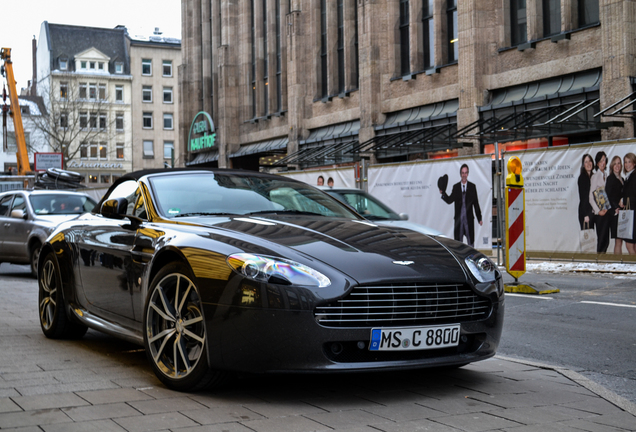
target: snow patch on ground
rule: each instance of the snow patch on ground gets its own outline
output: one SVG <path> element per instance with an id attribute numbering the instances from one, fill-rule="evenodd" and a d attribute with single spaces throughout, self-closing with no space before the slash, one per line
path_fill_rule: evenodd
<path id="1" fill-rule="evenodd" d="M 575 273 L 579 272 L 584 273 L 612 273 L 618 275 L 636 278 L 636 264 L 618 263 L 597 263 L 575 262 L 545 261 L 547 262 L 535 261 L 526 261 L 526 270 L 530 271 L 552 273 Z"/>

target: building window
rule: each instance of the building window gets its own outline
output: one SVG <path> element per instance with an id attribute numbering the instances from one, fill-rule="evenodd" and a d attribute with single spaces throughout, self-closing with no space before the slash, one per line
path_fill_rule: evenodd
<path id="1" fill-rule="evenodd" d="M 252 107 L 252 118 L 256 117 L 257 108 L 256 103 L 257 102 L 256 97 L 256 52 L 255 23 L 256 21 L 254 0 L 251 0 L 251 51 L 251 85 L 252 89 L 251 93 Z"/>
<path id="2" fill-rule="evenodd" d="M 95 61 L 91 61 L 90 63 L 89 61 L 89 68 L 93 70 L 96 69 L 96 63 Z"/>
<path id="3" fill-rule="evenodd" d="M 63 130 L 64 129 L 68 127 L 68 115 L 66 112 L 62 112 L 60 115 L 60 126 Z"/>
<path id="4" fill-rule="evenodd" d="M 91 142 L 89 146 L 90 155 L 90 159 L 92 159 L 97 160 L 98 156 L 98 144 L 95 142 Z"/>
<path id="5" fill-rule="evenodd" d="M 118 142 L 120 143 L 116 143 L 116 157 L 119 161 L 120 160 L 124 159 L 124 143 Z"/>
<path id="6" fill-rule="evenodd" d="M 162 73 L 164 77 L 172 77 L 172 61 L 170 60 L 163 60 L 162 65 Z"/>
<path id="7" fill-rule="evenodd" d="M 323 98 L 328 96 L 328 59 L 327 55 L 328 51 L 327 42 L 327 7 L 326 0 L 321 0 L 321 49 L 320 53 L 321 59 L 321 95 Z"/>
<path id="8" fill-rule="evenodd" d="M 163 103 L 173 103 L 173 91 L 172 87 L 164 87 L 163 90 Z"/>
<path id="9" fill-rule="evenodd" d="M 99 145 L 99 158 L 103 160 L 107 160 L 108 159 L 107 154 L 107 143 L 105 142 L 101 142 Z"/>
<path id="10" fill-rule="evenodd" d="M 354 63 L 355 61 L 354 69 L 353 82 L 356 88 L 359 88 L 359 63 L 358 40 L 358 11 L 357 0 L 353 0 L 354 18 L 354 25 L 355 29 L 354 34 Z"/>
<path id="11" fill-rule="evenodd" d="M 115 87 L 115 98 L 116 102 L 123 102 L 123 86 L 118 85 L 118 86 Z"/>
<path id="12" fill-rule="evenodd" d="M 598 23 L 600 19 L 599 16 L 599 0 L 578 0 L 578 11 L 579 27 L 583 27 L 589 25 Z"/>
<path id="13" fill-rule="evenodd" d="M 87 69 L 87 62 L 85 61 L 81 61 L 80 64 L 80 69 Z"/>
<path id="14" fill-rule="evenodd" d="M 152 86 L 143 86 L 142 93 L 142 101 L 145 102 L 152 102 Z"/>
<path id="15" fill-rule="evenodd" d="M 401 75 L 406 75 L 410 73 L 410 54 L 409 31 L 409 0 L 400 0 L 399 20 L 400 48 L 400 71 Z"/>
<path id="16" fill-rule="evenodd" d="M 92 130 L 96 130 L 98 125 L 98 115 L 95 113 L 90 113 L 90 117 L 89 119 L 90 123 L 90 127 Z"/>
<path id="17" fill-rule="evenodd" d="M 110 175 L 108 174 L 100 174 L 100 182 L 102 183 L 106 183 L 106 184 L 110 183 Z"/>
<path id="18" fill-rule="evenodd" d="M 142 75 L 144 75 L 148 76 L 152 75 L 152 60 L 150 59 L 142 59 Z"/>
<path id="19" fill-rule="evenodd" d="M 164 144 L 164 159 L 166 159 L 170 161 L 172 158 L 174 149 L 174 145 L 173 141 L 165 141 Z"/>
<path id="20" fill-rule="evenodd" d="M 527 42 L 527 30 L 526 7 L 526 0 L 511 0 L 510 7 L 511 20 L 510 24 L 511 32 L 511 44 L 514 46 Z"/>
<path id="21" fill-rule="evenodd" d="M 98 69 L 100 70 L 104 70 L 104 63 L 102 62 L 98 62 Z"/>
<path id="22" fill-rule="evenodd" d="M 98 183 L 98 175 L 94 173 L 90 174 L 88 174 L 88 183 Z"/>
<path id="23" fill-rule="evenodd" d="M 80 83 L 79 86 L 79 98 L 82 99 L 87 99 L 87 89 L 88 87 L 86 83 Z"/>
<path id="24" fill-rule="evenodd" d="M 88 89 L 89 87 L 89 99 L 91 100 L 95 100 L 97 97 L 97 85 L 94 83 L 90 83 Z"/>
<path id="25" fill-rule="evenodd" d="M 458 62 L 458 21 L 457 4 L 457 0 L 447 0 L 447 28 L 448 32 L 447 36 L 448 40 L 448 63 Z"/>
<path id="26" fill-rule="evenodd" d="M 107 115 L 105 114 L 99 114 L 99 129 L 103 131 L 106 130 L 107 126 Z"/>
<path id="27" fill-rule="evenodd" d="M 143 158 L 154 158 L 154 148 L 153 141 L 151 140 L 144 140 L 143 143 Z"/>
<path id="28" fill-rule="evenodd" d="M 61 58 L 59 62 L 60 62 L 60 70 L 67 70 L 68 68 L 68 60 L 65 58 Z"/>
<path id="29" fill-rule="evenodd" d="M 343 93 L 345 90 L 345 66 L 344 43 L 344 0 L 337 0 L 337 57 L 338 79 L 338 93 Z"/>
<path id="30" fill-rule="evenodd" d="M 116 130 L 116 131 L 121 132 L 123 132 L 124 128 L 124 118 L 123 114 L 116 114 L 115 122 Z"/>
<path id="31" fill-rule="evenodd" d="M 86 112 L 80 112 L 79 115 L 79 124 L 81 129 L 87 129 L 88 125 L 88 113 Z"/>
<path id="32" fill-rule="evenodd" d="M 164 113 L 163 118 L 163 128 L 167 130 L 172 130 L 173 128 L 173 114 L 171 113 Z"/>
<path id="33" fill-rule="evenodd" d="M 143 128 L 146 129 L 152 129 L 152 112 L 144 112 L 143 115 Z"/>
<path id="34" fill-rule="evenodd" d="M 68 97 L 68 83 L 66 82 L 61 82 L 60 85 L 60 97 L 62 100 L 66 100 Z"/>
<path id="35" fill-rule="evenodd" d="M 88 159 L 88 145 L 86 142 L 82 142 L 80 145 L 80 159 Z"/>
<path id="36" fill-rule="evenodd" d="M 543 32 L 545 37 L 553 35 L 560 33 L 561 29 L 561 9 L 560 0 L 543 0 Z"/>
<path id="37" fill-rule="evenodd" d="M 269 70 L 268 53 L 268 33 L 267 10 L 267 0 L 262 0 L 263 14 L 263 47 L 264 59 L 263 72 L 264 76 L 263 78 L 264 84 L 263 88 L 264 96 L 264 113 L 268 114 L 269 110 L 269 84 L 268 75 Z"/>
<path id="38" fill-rule="evenodd" d="M 277 110 L 279 112 L 283 111 L 282 102 L 282 61 L 281 38 L 280 4 L 280 0 L 276 0 L 275 3 L 276 29 L 276 88 Z"/>
<path id="39" fill-rule="evenodd" d="M 115 73 L 118 74 L 123 74 L 123 63 L 119 62 L 116 62 L 115 65 Z"/>
<path id="40" fill-rule="evenodd" d="M 105 101 L 106 99 L 106 84 L 99 84 L 98 88 L 99 94 L 99 98 L 100 100 Z"/>
<path id="41" fill-rule="evenodd" d="M 433 12 L 434 12 L 434 0 L 423 0 L 422 20 L 423 24 L 423 56 L 424 68 L 427 69 L 435 65 L 434 56 L 434 46 L 435 36 Z"/>

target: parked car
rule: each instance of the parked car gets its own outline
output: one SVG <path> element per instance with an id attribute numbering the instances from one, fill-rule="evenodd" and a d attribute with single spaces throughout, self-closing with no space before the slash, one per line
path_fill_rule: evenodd
<path id="1" fill-rule="evenodd" d="M 0 246 L 0 262 L 8 262 L 16 264 L 30 264 L 33 275 L 37 277 L 37 266 L 40 248 L 50 233 L 63 221 L 77 217 L 81 213 L 91 211 L 97 203 L 93 199 L 82 193 L 64 191 L 36 190 L 28 191 L 18 190 L 0 193 Z"/>
<path id="2" fill-rule="evenodd" d="M 190 391 L 221 384 L 233 372 L 320 372 L 413 369 L 440 366 L 459 366 L 494 356 L 500 339 L 504 310 L 502 276 L 490 260 L 478 251 L 453 240 L 374 224 L 327 194 L 307 184 L 281 176 L 246 171 L 214 169 L 199 170 L 178 169 L 134 172 L 118 179 L 93 211 L 58 226 L 42 249 L 39 268 L 39 316 L 43 333 L 50 338 L 81 338 L 89 327 L 142 345 L 158 378 L 171 389 Z"/>
<path id="3" fill-rule="evenodd" d="M 354 188 L 348 188 L 318 187 L 352 208 L 367 219 L 378 223 L 376 224 L 405 228 L 420 232 L 427 235 L 441 236 L 445 236 L 443 233 L 428 226 L 408 221 L 409 216 L 405 213 L 397 213 L 372 195 L 362 190 Z"/>

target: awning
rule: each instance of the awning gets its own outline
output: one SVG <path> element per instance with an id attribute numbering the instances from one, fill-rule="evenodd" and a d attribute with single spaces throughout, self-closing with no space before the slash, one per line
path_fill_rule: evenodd
<path id="1" fill-rule="evenodd" d="M 354 162 L 359 160 L 358 154 L 351 151 L 359 141 L 350 141 L 340 142 L 322 146 L 305 146 L 298 151 L 287 156 L 274 164 L 276 166 L 285 166 L 289 164 L 298 165 L 303 168 L 334 164 Z"/>
<path id="2" fill-rule="evenodd" d="M 351 141 L 358 138 L 357 137 L 360 127 L 360 120 L 351 121 L 310 130 L 310 133 L 307 139 L 298 142 L 302 146 L 307 144 L 320 143 L 327 145 L 342 142 Z"/>
<path id="3" fill-rule="evenodd" d="M 262 153 L 266 153 L 286 149 L 288 142 L 288 137 L 281 138 L 243 145 L 241 145 L 240 149 L 236 152 L 230 155 L 230 158 L 245 156 L 253 154 Z"/>
<path id="4" fill-rule="evenodd" d="M 381 125 L 375 127 L 376 131 L 392 129 L 399 127 L 408 129 L 409 126 L 413 126 L 424 123 L 436 118 L 452 116 L 456 116 L 459 104 L 458 98 L 433 104 L 403 110 L 387 114 L 386 121 Z"/>
<path id="5" fill-rule="evenodd" d="M 197 154 L 194 160 L 190 161 L 191 162 L 186 162 L 185 166 L 191 166 L 206 163 L 217 161 L 219 157 L 218 150 L 213 151 L 203 152 Z"/>

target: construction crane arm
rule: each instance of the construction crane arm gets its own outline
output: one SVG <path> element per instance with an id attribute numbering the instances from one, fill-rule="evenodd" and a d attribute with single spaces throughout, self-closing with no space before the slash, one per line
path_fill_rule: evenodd
<path id="1" fill-rule="evenodd" d="M 21 112 L 13 69 L 13 64 L 11 60 L 11 48 L 2 48 L 0 51 L 0 58 L 4 61 L 3 68 L 6 75 L 11 106 L 11 117 L 13 118 L 15 134 L 17 146 L 17 153 L 18 175 L 25 175 L 31 170 L 29 162 Z"/>

